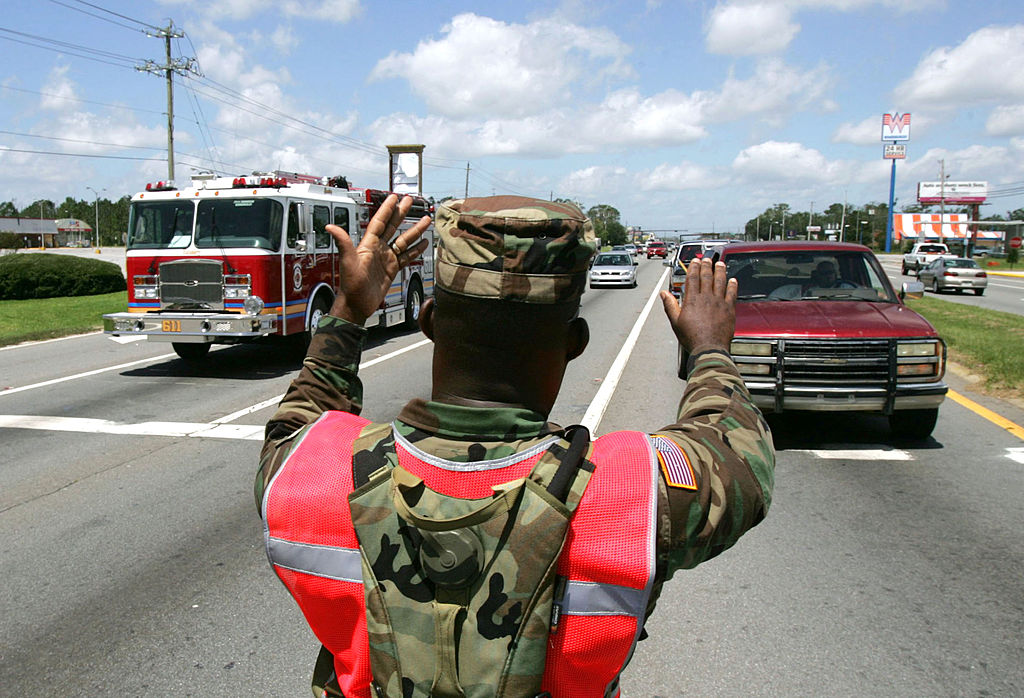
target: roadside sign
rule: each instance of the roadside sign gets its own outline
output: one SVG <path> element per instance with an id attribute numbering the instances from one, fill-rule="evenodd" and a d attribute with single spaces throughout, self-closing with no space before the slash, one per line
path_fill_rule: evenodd
<path id="1" fill-rule="evenodd" d="M 910 134 L 911 115 L 908 113 L 901 114 L 897 112 L 892 114 L 887 113 L 883 115 L 881 141 L 908 141 Z"/>
<path id="2" fill-rule="evenodd" d="M 1021 248 L 1022 244 L 1022 237 L 1017 236 L 1010 238 L 1009 243 L 1011 248 Z"/>
<path id="3" fill-rule="evenodd" d="M 810 233 L 813 232 L 821 232 L 822 229 L 821 226 L 816 226 L 810 225 L 806 227 L 806 232 Z"/>
<path id="4" fill-rule="evenodd" d="M 893 144 L 885 144 L 884 147 L 883 159 L 906 159 L 906 144 Z"/>

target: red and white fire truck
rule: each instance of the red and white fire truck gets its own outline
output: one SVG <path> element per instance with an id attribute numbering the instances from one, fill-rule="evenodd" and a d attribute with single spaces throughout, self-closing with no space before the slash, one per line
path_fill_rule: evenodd
<path id="1" fill-rule="evenodd" d="M 387 196 L 387 191 L 351 188 L 343 177 L 323 178 L 279 171 L 232 178 L 203 173 L 193 176 L 190 186 L 178 189 L 170 182 L 153 183 L 132 198 L 127 239 L 128 311 L 104 315 L 104 332 L 116 336 L 145 336 L 149 340 L 170 342 L 180 357 L 199 361 L 214 343 L 238 343 L 274 335 L 308 338 L 331 306 L 339 280 L 340 256 L 326 226 L 332 223 L 346 229 L 357 243 L 374 213 Z M 431 245 L 420 260 L 400 271 L 379 311 L 367 321 L 367 327 L 415 324 L 423 298 L 433 294 L 433 226 L 425 234 Z M 416 196 L 403 230 L 433 211 L 428 201 Z"/>

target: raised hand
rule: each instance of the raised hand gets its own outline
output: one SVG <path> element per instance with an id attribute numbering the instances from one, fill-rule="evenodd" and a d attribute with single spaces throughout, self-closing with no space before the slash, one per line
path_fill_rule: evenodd
<path id="1" fill-rule="evenodd" d="M 369 223 L 358 247 L 354 246 L 348 232 L 339 226 L 329 225 L 325 227 L 336 242 L 340 256 L 340 279 L 338 293 L 331 310 L 330 314 L 360 325 L 379 308 L 399 270 L 419 257 L 428 247 L 429 241 L 421 237 L 431 223 L 430 216 L 425 216 L 399 235 L 397 231 L 414 202 L 408 195 L 399 200 L 397 195 L 391 194 L 384 201 Z"/>

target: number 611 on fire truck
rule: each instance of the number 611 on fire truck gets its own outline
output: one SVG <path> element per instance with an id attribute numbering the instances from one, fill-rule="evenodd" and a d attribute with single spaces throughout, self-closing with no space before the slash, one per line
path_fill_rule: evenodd
<path id="1" fill-rule="evenodd" d="M 104 333 L 116 336 L 145 336 L 148 340 L 171 342 L 176 354 L 187 360 L 202 360 L 212 344 L 245 342 L 268 336 L 293 336 L 307 340 L 331 306 L 339 280 L 341 258 L 326 226 L 333 223 L 348 231 L 356 244 L 388 193 L 380 190 L 351 188 L 343 177 L 325 178 L 276 171 L 235 178 L 202 173 L 193 176 L 190 186 L 179 189 L 170 182 L 158 182 L 132 197 L 127 240 L 128 311 L 104 315 Z M 424 256 L 399 272 L 380 310 L 367 321 L 367 326 L 415 325 L 422 300 L 433 293 L 433 225 L 423 234 L 431 244 Z M 402 229 L 434 211 L 426 199 L 417 196 Z"/>

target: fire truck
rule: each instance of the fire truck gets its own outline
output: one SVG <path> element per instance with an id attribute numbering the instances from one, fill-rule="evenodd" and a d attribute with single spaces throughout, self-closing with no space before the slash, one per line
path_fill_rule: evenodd
<path id="1" fill-rule="evenodd" d="M 154 182 L 132 197 L 127 238 L 128 311 L 104 315 L 104 333 L 116 336 L 144 336 L 150 341 L 170 342 L 175 352 L 187 361 L 200 361 L 214 344 L 240 343 L 272 336 L 294 337 L 303 347 L 331 306 L 339 284 L 340 256 L 326 225 L 334 223 L 348 231 L 356 245 L 388 191 L 352 188 L 344 177 L 327 178 L 279 171 L 236 177 L 219 177 L 207 172 L 193 175 L 190 186 L 178 189 L 172 182 Z M 433 294 L 433 225 L 424 235 L 431 243 L 423 257 L 399 272 L 380 309 L 366 322 L 367 327 L 415 326 L 423 299 Z M 401 229 L 406 229 L 433 210 L 423 197 L 417 197 Z"/>

